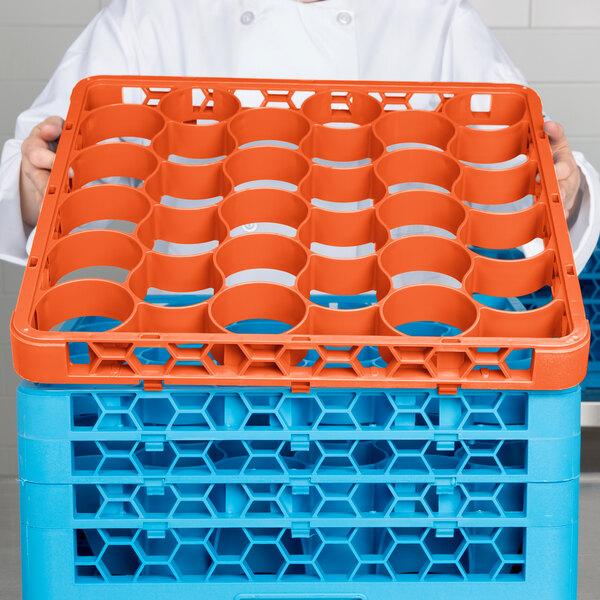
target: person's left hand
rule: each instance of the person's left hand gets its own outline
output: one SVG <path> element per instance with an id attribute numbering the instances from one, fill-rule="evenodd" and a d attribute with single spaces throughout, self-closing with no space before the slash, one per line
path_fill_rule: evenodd
<path id="1" fill-rule="evenodd" d="M 562 126 L 555 122 L 549 121 L 544 124 L 544 129 L 550 140 L 555 166 L 556 173 L 558 181 L 566 218 L 568 222 L 570 217 L 575 217 L 578 211 L 580 198 L 581 174 L 570 147 Z"/>

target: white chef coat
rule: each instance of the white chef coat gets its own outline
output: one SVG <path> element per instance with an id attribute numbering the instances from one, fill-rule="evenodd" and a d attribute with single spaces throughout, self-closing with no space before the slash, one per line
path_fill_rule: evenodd
<path id="1" fill-rule="evenodd" d="M 26 242 L 31 233 L 22 223 L 18 183 L 22 140 L 28 136 L 32 128 L 50 115 L 66 116 L 71 90 L 80 79 L 97 74 L 229 77 L 392 80 L 399 81 L 452 81 L 499 82 L 525 84 L 525 80 L 467 0 L 325 0 L 321 2 L 303 3 L 292 0 L 114 0 L 111 4 L 99 13 L 69 49 L 41 95 L 17 120 L 15 138 L 5 144 L 0 165 L 0 258 L 21 264 L 26 262 Z M 571 231 L 577 269 L 581 271 L 595 247 L 600 231 L 600 177 L 580 153 L 575 155 L 585 179 L 583 204 L 577 221 Z"/>

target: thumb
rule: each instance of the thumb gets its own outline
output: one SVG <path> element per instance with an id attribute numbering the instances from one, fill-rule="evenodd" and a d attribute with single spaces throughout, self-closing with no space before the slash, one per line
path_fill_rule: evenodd
<path id="1" fill-rule="evenodd" d="M 544 125 L 544 131 L 549 137 L 552 145 L 559 144 L 565 140 L 565 135 L 563 127 L 559 124 L 555 122 L 551 121 L 547 121 Z"/>
<path id="2" fill-rule="evenodd" d="M 41 128 L 40 133 L 43 140 L 47 142 L 51 142 L 55 141 L 60 137 L 62 130 L 63 124 L 63 120 L 58 117 L 50 118 L 45 121 Z"/>

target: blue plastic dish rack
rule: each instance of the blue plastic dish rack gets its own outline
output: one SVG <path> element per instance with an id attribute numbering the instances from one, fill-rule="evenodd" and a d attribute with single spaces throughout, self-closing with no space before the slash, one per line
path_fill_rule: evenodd
<path id="1" fill-rule="evenodd" d="M 167 387 L 160 391 L 146 391 L 141 387 L 42 386 L 24 382 L 17 394 L 24 600 L 128 600 L 209 598 L 213 600 L 388 600 L 392 597 L 428 599 L 572 599 L 576 598 L 580 389 L 557 392 L 458 391 L 456 395 L 442 395 L 437 390 L 313 388 L 304 394 L 281 387 Z M 89 318 L 70 324 L 82 330 L 103 327 L 103 323 Z M 150 362 L 162 359 L 150 350 L 137 358 Z M 77 360 L 77 346 L 71 348 L 71 360 Z M 531 361 L 526 352 L 514 360 Z M 364 361 L 378 359 L 376 351 Z"/>

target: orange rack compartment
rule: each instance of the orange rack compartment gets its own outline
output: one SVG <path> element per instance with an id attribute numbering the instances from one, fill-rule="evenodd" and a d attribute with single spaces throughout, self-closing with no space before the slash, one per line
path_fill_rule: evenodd
<path id="1" fill-rule="evenodd" d="M 531 89 L 513 85 L 109 77 L 93 77 L 75 87 L 11 328 L 15 368 L 22 377 L 39 383 L 132 384 L 143 381 L 148 388 L 169 384 L 291 385 L 298 391 L 314 386 L 435 387 L 451 394 L 456 387 L 562 390 L 581 383 L 586 371 L 589 334 L 539 99 Z M 551 289 L 552 301 L 537 310 L 499 310 L 486 305 L 485 298 L 519 298 L 543 289 Z M 371 292 L 375 302 L 361 309 L 345 310 L 336 304 L 323 306 L 311 300 L 316 292 L 345 296 Z M 85 315 L 115 320 L 115 328 L 102 332 L 60 331 L 60 324 Z M 284 322 L 285 333 L 233 333 L 231 324 L 256 319 Z M 187 306 L 165 306 L 147 299 L 158 290 L 174 294 L 206 293 L 210 297 Z M 444 322 L 455 334 L 444 337 L 406 335 L 406 323 Z M 493 258 L 494 252 L 526 246 L 528 258 L 513 260 Z M 154 349 L 167 359 L 145 365 L 136 357 L 141 349 Z M 70 360 L 70 344 L 86 344 L 89 362 Z M 527 365 L 511 368 L 509 354 L 525 350 L 533 355 Z M 366 348 L 379 354 L 378 366 L 365 366 L 360 357 Z M 108 230 L 102 219 L 134 223 L 127 231 Z M 278 224 L 274 231 L 255 224 Z"/>

